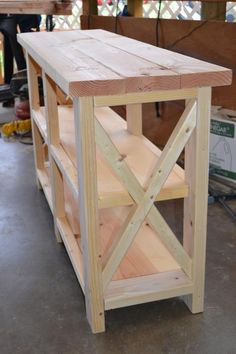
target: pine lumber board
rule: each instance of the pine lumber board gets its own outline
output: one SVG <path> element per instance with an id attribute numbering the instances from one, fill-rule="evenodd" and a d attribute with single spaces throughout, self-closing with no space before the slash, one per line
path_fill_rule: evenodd
<path id="1" fill-rule="evenodd" d="M 57 226 L 59 230 L 64 244 L 66 248 L 67 252 L 69 256 L 75 272 L 78 279 L 83 292 L 85 291 L 84 280 L 83 259 L 82 253 L 80 248 L 71 230 L 71 228 L 66 218 L 60 217 L 61 218 L 57 218 Z"/>
<path id="2" fill-rule="evenodd" d="M 29 53 L 42 67 L 49 76 L 59 84 L 65 93 L 74 96 L 96 96 L 110 94 L 123 94 L 131 92 L 150 91 L 162 89 L 167 90 L 203 86 L 219 86 L 231 84 L 231 70 L 212 64 L 208 63 L 160 48 L 156 47 L 117 35 L 109 36 L 105 40 L 103 30 L 96 30 L 84 31 L 76 30 L 65 33 L 58 32 L 50 33 L 28 33 L 18 35 L 18 40 Z M 54 56 L 50 55 L 53 49 Z M 92 38 L 94 33 L 97 38 Z"/>
<path id="3" fill-rule="evenodd" d="M 53 210 L 52 199 L 51 185 L 50 184 L 49 176 L 45 169 L 37 169 L 37 175 L 44 193 L 49 205 L 51 211 Z"/>
<path id="4" fill-rule="evenodd" d="M 128 93 L 124 95 L 100 96 L 94 98 L 94 102 L 96 107 L 110 106 L 127 105 L 138 104 L 138 102 L 142 101 L 142 103 L 158 102 L 178 100 L 185 99 L 193 98 L 197 96 L 197 88 L 189 88 L 191 89 L 168 90 L 161 90 L 149 92 L 140 92 L 136 94 L 132 93 Z"/>
<path id="5" fill-rule="evenodd" d="M 193 285 L 191 281 L 181 270 L 174 270 L 136 278 L 112 281 L 107 288 L 105 295 L 105 309 L 107 310 L 148 302 L 179 296 L 191 293 L 193 290 Z"/>
<path id="6" fill-rule="evenodd" d="M 37 87 L 38 87 L 37 70 L 37 66 L 30 56 L 26 54 L 27 65 L 28 69 L 27 73 L 29 90 L 29 96 L 31 104 L 30 105 L 31 117 L 33 113 L 33 109 L 37 109 L 39 106 L 39 95 Z M 34 161 L 36 173 L 36 182 L 39 189 L 43 188 L 42 187 L 41 184 L 37 175 L 37 171 L 38 169 L 42 169 L 44 163 L 43 158 L 42 143 L 43 145 L 42 137 L 40 134 L 39 128 L 36 124 L 34 120 L 32 120 L 32 134 L 34 146 Z"/>
<path id="7" fill-rule="evenodd" d="M 179 53 L 176 53 L 163 48 L 159 52 L 159 48 L 125 37 L 126 38 L 118 36 L 106 39 L 105 43 L 110 45 L 115 48 L 118 48 L 143 58 L 151 62 L 164 67 L 180 75 L 181 77 L 181 88 L 185 88 L 207 86 L 208 82 L 211 87 L 219 86 L 223 86 L 231 83 L 231 72 L 229 69 L 205 62 L 199 60 L 191 57 L 187 57 Z M 101 39 L 97 34 L 96 39 L 104 42 L 104 38 Z M 98 33 L 103 30 L 97 30 Z M 90 34 L 92 38 L 93 33 Z"/>
<path id="8" fill-rule="evenodd" d="M 55 235 L 58 242 L 62 242 L 60 233 L 57 227 L 57 223 L 56 221 L 58 217 L 64 217 L 65 213 L 64 206 L 63 183 L 61 172 L 50 154 L 50 150 L 52 145 L 59 145 L 60 142 L 59 131 L 58 112 L 57 107 L 56 84 L 47 76 L 42 69 L 42 74 L 44 90 L 45 110 L 45 116 L 46 120 L 47 132 L 49 155 L 49 176 L 51 188 L 52 198 L 52 202 L 54 225 Z"/>
<path id="9" fill-rule="evenodd" d="M 138 103 L 136 104 L 130 104 L 126 105 L 126 115 L 127 127 L 127 131 L 134 135 L 141 136 L 142 134 L 142 104 Z"/>
<path id="10" fill-rule="evenodd" d="M 193 260 L 193 273 L 192 277 L 194 284 L 193 294 L 186 297 L 185 300 L 192 313 L 198 313 L 203 311 L 204 307 L 205 264 L 207 228 L 208 191 L 209 148 L 210 115 L 211 99 L 211 88 L 199 88 L 198 101 L 198 111 L 197 123 L 195 131 L 185 148 L 185 162 L 186 178 L 190 186 L 190 192 L 189 197 L 184 199 L 184 224 L 183 241 L 185 249 Z"/>
<path id="11" fill-rule="evenodd" d="M 42 113 L 42 110 L 38 109 L 31 109 L 31 113 L 32 117 L 35 122 L 36 123 L 41 135 L 45 142 L 47 142 L 47 129 L 45 116 L 42 114 L 45 113 L 45 109 Z"/>
<path id="12" fill-rule="evenodd" d="M 235 37 L 236 27 L 234 23 L 214 21 L 194 21 L 188 20 L 184 21 L 161 19 L 157 30 L 156 25 L 156 20 L 150 18 L 120 17 L 118 20 L 118 33 L 123 35 L 149 44 L 156 45 L 158 35 L 158 45 L 163 48 L 169 48 L 173 51 L 230 68 L 233 70 L 233 82 L 231 86 L 217 87 L 213 88 L 213 104 L 227 107 L 232 109 L 236 109 L 236 102 L 234 98 L 236 93 L 236 87 L 235 64 L 234 59 L 236 55 Z M 103 29 L 115 35 L 115 19 L 108 16 L 90 16 L 89 29 Z M 88 16 L 81 16 L 81 29 L 88 29 Z M 166 135 L 166 131 L 159 127 L 160 136 Z M 158 134 L 158 129 L 155 133 Z"/>
<path id="13" fill-rule="evenodd" d="M 102 280 L 102 267 L 100 243 L 97 236 L 99 231 L 98 210 L 97 170 L 96 155 L 95 133 L 94 120 L 94 109 L 92 97 L 82 97 L 74 99 L 74 117 L 75 143 L 78 172 L 78 183 L 80 187 L 78 202 L 79 202 L 80 218 L 81 240 L 83 247 L 83 261 L 85 285 L 85 301 L 87 318 L 93 333 L 103 332 L 105 329 L 105 323 Z"/>

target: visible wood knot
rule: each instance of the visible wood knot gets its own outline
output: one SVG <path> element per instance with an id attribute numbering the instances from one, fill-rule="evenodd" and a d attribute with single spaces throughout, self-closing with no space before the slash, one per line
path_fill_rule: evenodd
<path id="1" fill-rule="evenodd" d="M 186 131 L 186 133 L 189 133 L 190 129 L 191 128 L 187 128 Z"/>
<path id="2" fill-rule="evenodd" d="M 128 155 L 122 154 L 121 154 L 118 160 L 120 162 L 124 160 L 127 156 Z"/>

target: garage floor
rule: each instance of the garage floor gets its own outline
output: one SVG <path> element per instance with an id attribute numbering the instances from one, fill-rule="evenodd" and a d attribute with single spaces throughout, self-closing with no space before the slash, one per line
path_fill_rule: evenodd
<path id="1" fill-rule="evenodd" d="M 209 206 L 208 241 L 207 256 L 205 313 L 193 316 L 179 298 L 110 311 L 106 313 L 107 333 L 93 336 L 87 323 L 83 296 L 68 257 L 63 246 L 54 240 L 52 217 L 42 192 L 38 191 L 35 183 L 32 147 L 23 145 L 17 142 L 6 143 L 0 138 L 0 354 L 7 354 L 153 354 L 165 353 L 170 354 L 232 354 L 236 353 L 236 225 L 220 205 L 214 204 Z M 170 215 L 176 208 L 170 205 Z"/>

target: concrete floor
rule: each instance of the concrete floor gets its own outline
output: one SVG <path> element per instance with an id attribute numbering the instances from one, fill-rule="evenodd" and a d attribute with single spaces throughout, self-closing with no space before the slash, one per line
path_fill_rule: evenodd
<path id="1" fill-rule="evenodd" d="M 32 148 L 16 142 L 4 143 L 0 138 L 0 354 L 146 354 L 184 354 L 236 354 L 236 232 L 235 223 L 218 204 L 210 205 L 209 210 L 205 312 L 199 315 L 192 315 L 179 298 L 110 311 L 106 313 L 107 333 L 93 336 L 87 323 L 83 296 L 64 247 L 54 240 L 52 217 L 42 192 L 38 191 L 35 183 Z"/>

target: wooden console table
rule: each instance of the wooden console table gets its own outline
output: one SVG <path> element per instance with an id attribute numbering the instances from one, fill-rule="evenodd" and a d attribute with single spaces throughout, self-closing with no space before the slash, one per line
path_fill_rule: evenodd
<path id="1" fill-rule="evenodd" d="M 53 33 L 22 34 L 17 37 L 27 53 L 36 170 L 38 183 L 43 189 L 53 214 L 56 234 L 64 243 L 85 296 L 87 317 L 94 333 L 105 331 L 105 310 L 182 295 L 193 314 L 203 312 L 205 259 L 208 182 L 208 142 L 212 86 L 228 85 L 232 82 L 230 70 L 101 30 Z M 177 124 L 162 152 L 142 135 L 142 103 L 181 99 L 186 101 L 186 109 Z M 154 202 L 184 197 L 183 243 L 179 242 Z M 38 76 L 42 76 L 44 84 L 45 107 L 39 105 Z M 109 107 L 126 104 L 127 123 Z M 175 163 L 185 147 L 185 172 Z"/>

